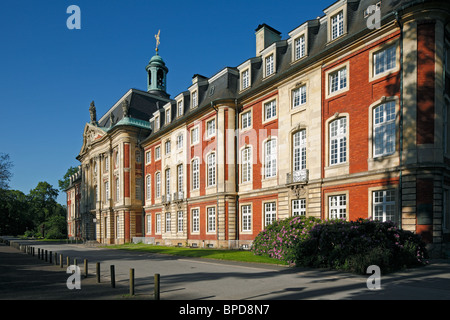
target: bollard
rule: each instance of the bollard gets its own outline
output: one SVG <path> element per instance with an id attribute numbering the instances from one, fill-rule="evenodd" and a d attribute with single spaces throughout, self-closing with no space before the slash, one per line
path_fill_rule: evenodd
<path id="1" fill-rule="evenodd" d="M 40 259 L 40 248 L 38 248 L 38 253 L 37 258 Z"/>
<path id="2" fill-rule="evenodd" d="M 57 265 L 58 264 L 57 259 L 57 254 L 55 251 L 54 256 L 55 265 Z"/>
<path id="3" fill-rule="evenodd" d="M 88 260 L 86 259 L 84 259 L 84 264 L 85 278 L 87 278 L 88 274 Z"/>
<path id="4" fill-rule="evenodd" d="M 74 261 L 74 265 L 77 266 L 77 259 L 75 257 Z"/>
<path id="5" fill-rule="evenodd" d="M 130 270 L 130 280 L 129 278 L 130 284 L 129 282 L 130 289 L 129 287 L 130 291 L 130 295 L 133 296 L 134 294 L 134 270 L 132 267 Z"/>
<path id="6" fill-rule="evenodd" d="M 160 300 L 160 274 L 155 274 L 154 277 L 154 299 L 156 300 Z"/>
<path id="7" fill-rule="evenodd" d="M 68 255 L 67 258 L 67 266 L 70 266 L 70 259 Z"/>
<path id="8" fill-rule="evenodd" d="M 60 267 L 63 268 L 63 256 L 64 255 L 60 254 Z"/>
<path id="9" fill-rule="evenodd" d="M 44 259 L 46 263 L 48 260 L 48 252 L 49 251 L 45 250 L 45 259 Z"/>
<path id="10" fill-rule="evenodd" d="M 100 264 L 98 261 L 96 264 L 96 271 L 97 283 L 100 283 Z"/>
<path id="11" fill-rule="evenodd" d="M 115 288 L 115 269 L 114 265 L 110 265 L 110 269 L 111 283 L 111 287 L 114 288 Z"/>
<path id="12" fill-rule="evenodd" d="M 49 263 L 52 264 L 52 251 L 50 251 L 49 254 Z"/>

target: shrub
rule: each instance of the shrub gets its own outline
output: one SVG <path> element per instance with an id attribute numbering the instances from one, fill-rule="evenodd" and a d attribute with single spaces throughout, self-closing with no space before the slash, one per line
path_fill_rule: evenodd
<path id="1" fill-rule="evenodd" d="M 310 231 L 310 237 L 298 243 L 296 247 L 296 256 L 295 261 L 298 266 L 320 267 L 343 270 L 361 274 L 365 274 L 368 266 L 373 265 L 379 266 L 382 273 L 391 272 L 403 268 L 424 265 L 428 256 L 424 243 L 419 236 L 409 231 L 399 229 L 393 222 L 383 222 L 366 219 L 359 219 L 355 221 L 342 221 L 337 220 L 325 222 L 314 226 Z"/>
<path id="2" fill-rule="evenodd" d="M 290 218 L 276 221 L 266 227 L 266 229 L 259 233 L 254 240 L 252 246 L 252 252 L 257 255 L 263 255 L 278 259 L 291 264 L 295 262 L 296 248 L 298 242 L 307 238 L 310 230 L 314 225 L 321 222 L 321 220 L 313 217 L 294 216 Z"/>
<path id="3" fill-rule="evenodd" d="M 419 236 L 409 231 L 399 229 L 393 222 L 384 222 L 367 219 L 359 219 L 355 221 L 335 220 L 323 220 L 311 217 L 297 217 L 287 219 L 274 222 L 258 235 L 253 242 L 252 250 L 254 254 L 268 256 L 292 264 L 299 266 L 337 269 L 361 274 L 365 274 L 368 266 L 373 265 L 379 266 L 382 274 L 403 268 L 424 265 L 428 256 L 425 244 Z"/>

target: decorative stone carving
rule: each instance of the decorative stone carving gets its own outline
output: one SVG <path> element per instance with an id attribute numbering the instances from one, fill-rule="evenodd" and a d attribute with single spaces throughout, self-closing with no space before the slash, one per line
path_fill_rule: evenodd
<path id="1" fill-rule="evenodd" d="M 129 104 L 127 99 L 125 99 L 122 104 L 123 116 L 124 118 L 129 117 Z"/>
<path id="2" fill-rule="evenodd" d="M 94 101 L 92 101 L 90 105 L 90 109 L 89 107 L 91 122 L 92 124 L 96 124 L 97 123 L 96 116 L 96 109 Z"/>

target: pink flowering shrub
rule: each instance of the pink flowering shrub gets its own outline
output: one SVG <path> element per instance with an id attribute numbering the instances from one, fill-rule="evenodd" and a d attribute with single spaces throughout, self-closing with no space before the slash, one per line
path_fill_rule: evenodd
<path id="1" fill-rule="evenodd" d="M 309 232 L 312 227 L 318 223 L 321 223 L 321 220 L 313 217 L 304 217 L 296 216 L 290 218 L 276 221 L 266 227 L 266 229 L 259 233 L 254 240 L 252 246 L 252 250 L 254 254 L 268 256 L 290 264 L 295 263 L 296 246 L 297 246 L 299 242 L 304 240 L 309 236 Z"/>
<path id="2" fill-rule="evenodd" d="M 428 254 L 424 243 L 419 235 L 400 229 L 392 222 L 383 222 L 366 219 L 359 219 L 355 221 L 335 220 L 323 220 L 311 217 L 301 217 L 297 216 L 272 223 L 255 238 L 252 248 L 254 254 L 268 256 L 290 264 L 306 267 L 328 268 L 365 274 L 368 266 L 373 265 L 379 266 L 383 274 L 404 268 L 423 265 L 427 263 Z"/>

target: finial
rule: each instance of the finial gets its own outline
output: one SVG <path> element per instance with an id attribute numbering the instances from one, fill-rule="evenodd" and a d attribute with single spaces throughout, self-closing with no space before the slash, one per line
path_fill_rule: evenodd
<path id="1" fill-rule="evenodd" d="M 156 43 L 156 47 L 155 51 L 158 52 L 158 47 L 160 43 L 160 30 L 159 30 L 157 35 L 155 35 Z"/>

